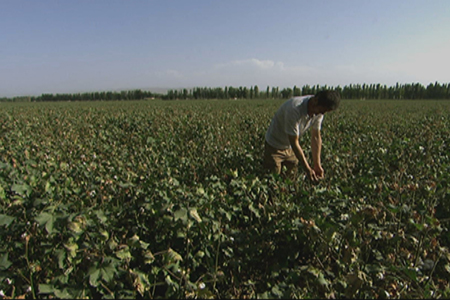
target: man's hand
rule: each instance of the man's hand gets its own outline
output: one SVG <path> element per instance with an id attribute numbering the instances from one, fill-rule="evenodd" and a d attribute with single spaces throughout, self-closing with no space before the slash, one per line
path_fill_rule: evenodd
<path id="1" fill-rule="evenodd" d="M 324 177 L 324 172 L 323 168 L 319 165 L 317 165 L 314 167 L 314 171 L 318 179 L 323 179 Z"/>
<path id="2" fill-rule="evenodd" d="M 317 182 L 318 180 L 318 178 L 314 170 L 315 169 L 310 168 L 309 167 L 306 171 L 309 181 L 310 179 L 313 182 Z"/>

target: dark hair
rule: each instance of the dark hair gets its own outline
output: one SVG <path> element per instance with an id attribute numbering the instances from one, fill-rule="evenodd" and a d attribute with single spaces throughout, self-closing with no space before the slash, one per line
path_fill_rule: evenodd
<path id="1" fill-rule="evenodd" d="M 332 110 L 333 110 L 337 109 L 340 103 L 340 94 L 338 91 L 332 90 L 322 90 L 324 91 L 319 91 L 315 96 L 318 100 L 318 105 L 321 106 L 326 107 Z"/>

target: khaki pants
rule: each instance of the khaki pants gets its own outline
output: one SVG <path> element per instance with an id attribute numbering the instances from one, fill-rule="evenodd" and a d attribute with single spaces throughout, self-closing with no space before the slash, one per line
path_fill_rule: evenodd
<path id="1" fill-rule="evenodd" d="M 265 141 L 265 146 L 263 166 L 267 171 L 277 174 L 281 174 L 284 165 L 286 168 L 286 176 L 293 180 L 297 177 L 298 161 L 296 157 L 292 148 L 282 150 L 274 148 Z"/>

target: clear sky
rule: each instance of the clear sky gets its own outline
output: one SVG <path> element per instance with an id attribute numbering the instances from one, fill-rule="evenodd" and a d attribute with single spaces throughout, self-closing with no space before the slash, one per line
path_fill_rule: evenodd
<path id="1" fill-rule="evenodd" d="M 288 87 L 319 84 L 335 86 L 362 83 L 381 83 L 389 86 L 397 83 L 450 83 L 450 0 L 189 0 L 94 0 L 90 1 L 80 0 L 67 1 L 59 0 L 0 0 L 0 97 L 39 95 L 43 93 L 70 93 L 135 89 L 243 86 L 257 86 L 262 90 L 269 86 Z"/>

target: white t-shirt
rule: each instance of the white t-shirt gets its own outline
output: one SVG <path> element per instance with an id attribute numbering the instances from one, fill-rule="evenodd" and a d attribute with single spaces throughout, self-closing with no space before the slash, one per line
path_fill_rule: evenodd
<path id="1" fill-rule="evenodd" d="M 289 135 L 295 136 L 295 135 L 299 136 L 303 135 L 308 128 L 311 128 L 320 130 L 323 118 L 323 114 L 318 114 L 311 117 L 308 114 L 307 106 L 310 98 L 314 97 L 314 95 L 306 95 L 308 96 L 294 97 L 283 103 L 276 112 L 265 135 L 266 141 L 273 147 L 277 149 L 287 149 L 291 147 L 289 140 Z"/>

